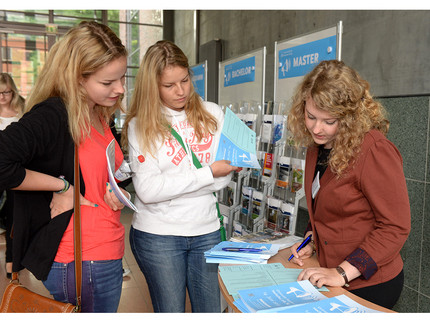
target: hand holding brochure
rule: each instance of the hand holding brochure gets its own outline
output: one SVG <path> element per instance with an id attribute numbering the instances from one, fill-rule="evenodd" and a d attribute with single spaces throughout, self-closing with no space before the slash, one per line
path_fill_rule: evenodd
<path id="1" fill-rule="evenodd" d="M 256 133 L 252 130 L 229 109 L 227 108 L 226 110 L 224 123 L 218 148 L 215 160 L 229 160 L 233 166 L 259 169 L 261 168 L 256 155 Z"/>
<path id="2" fill-rule="evenodd" d="M 136 212 L 138 212 L 138 210 L 134 204 L 123 194 L 116 182 L 114 174 L 115 172 L 115 139 L 113 139 L 108 146 L 106 150 L 107 165 L 109 180 L 110 186 L 111 184 L 112 189 L 116 196 L 123 204 L 131 209 Z"/>

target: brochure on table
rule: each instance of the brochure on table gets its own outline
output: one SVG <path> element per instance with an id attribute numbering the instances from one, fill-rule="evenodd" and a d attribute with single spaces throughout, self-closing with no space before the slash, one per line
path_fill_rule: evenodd
<path id="1" fill-rule="evenodd" d="M 117 197 L 123 204 L 131 209 L 136 212 L 138 212 L 138 210 L 134 204 L 124 195 L 117 184 L 114 174 L 115 174 L 115 139 L 113 139 L 108 146 L 106 150 L 107 165 L 109 180 L 109 182 L 111 186 L 113 191 Z"/>
<path id="2" fill-rule="evenodd" d="M 279 249 L 279 245 L 237 242 L 227 241 L 223 241 L 204 253 L 207 263 L 219 263 L 242 264 L 251 264 L 266 263 L 269 258 L 278 253 Z M 262 250 L 260 252 L 232 251 L 226 251 L 222 248 L 258 249 Z"/>
<path id="3" fill-rule="evenodd" d="M 233 266 L 219 266 L 219 274 L 228 292 L 235 300 L 238 299 L 238 290 L 256 288 L 276 285 L 280 285 L 288 283 L 296 282 L 300 273 L 304 269 L 300 268 L 286 268 L 280 263 L 271 263 L 269 264 L 241 265 Z M 328 289 L 324 286 L 318 291 L 328 291 Z"/>
<path id="4" fill-rule="evenodd" d="M 383 312 L 371 309 L 360 304 L 345 295 L 341 295 L 310 303 L 308 303 L 301 305 L 283 309 L 275 312 L 280 313 L 383 313 Z M 268 311 L 262 311 L 265 312 L 270 312 Z"/>
<path id="5" fill-rule="evenodd" d="M 363 306 L 344 295 L 328 298 L 322 294 L 307 280 L 280 285 L 242 290 L 238 290 L 239 299 L 234 302 L 235 306 L 244 313 L 285 313 L 289 312 L 294 313 L 373 313 L 381 312 Z"/>
<path id="6" fill-rule="evenodd" d="M 268 310 L 271 312 L 276 312 L 290 306 L 294 306 L 321 300 L 327 297 L 318 292 L 314 286 L 307 280 L 278 285 L 242 290 L 238 290 L 239 299 L 234 302 L 234 305 L 244 313 L 254 313 Z"/>

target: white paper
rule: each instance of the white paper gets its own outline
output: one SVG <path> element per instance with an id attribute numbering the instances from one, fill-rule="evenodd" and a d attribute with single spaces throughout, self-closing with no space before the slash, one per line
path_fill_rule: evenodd
<path id="1" fill-rule="evenodd" d="M 116 182 L 114 174 L 115 172 L 115 139 L 113 139 L 108 146 L 106 150 L 107 166 L 109 178 L 109 182 L 112 188 L 112 189 L 116 196 L 120 201 L 120 202 L 131 209 L 136 212 L 139 212 L 135 205 L 123 194 Z"/>

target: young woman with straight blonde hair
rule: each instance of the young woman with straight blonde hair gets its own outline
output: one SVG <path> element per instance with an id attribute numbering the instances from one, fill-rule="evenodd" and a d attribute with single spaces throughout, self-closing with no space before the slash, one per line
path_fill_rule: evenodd
<path id="1" fill-rule="evenodd" d="M 296 253 L 298 244 L 292 245 L 293 262 L 300 265 L 316 251 L 321 268 L 306 268 L 299 276 L 300 280 L 307 279 L 317 286 L 343 286 L 351 292 L 378 305 L 391 308 L 396 304 L 403 287 L 403 263 L 400 252 L 408 236 L 411 226 L 410 208 L 401 155 L 396 147 L 385 136 L 388 131 L 389 125 L 384 108 L 370 94 L 370 85 L 354 70 L 340 61 L 333 60 L 320 62 L 304 79 L 298 88 L 288 118 L 288 127 L 298 145 L 308 147 L 305 172 L 305 190 L 310 220 L 305 236 L 312 234 L 313 242 Z"/>
<path id="2" fill-rule="evenodd" d="M 106 148 L 114 137 L 108 124 L 114 111 L 121 107 L 127 61 L 127 51 L 115 33 L 106 26 L 95 22 L 83 22 L 70 30 L 51 48 L 46 62 L 27 101 L 26 112 L 18 122 L 12 124 L 0 134 L 0 188 L 15 189 L 13 272 L 17 272 L 25 267 L 41 280 L 56 300 L 75 304 L 73 229 L 73 210 L 74 146 L 78 144 L 80 173 L 82 252 L 82 312 L 117 312 L 122 286 L 122 259 L 124 252 L 124 228 L 120 222 L 120 211 L 124 206 L 110 189 L 107 169 Z M 122 164 L 123 156 L 120 147 L 116 142 L 115 159 L 116 170 Z"/>
<path id="3" fill-rule="evenodd" d="M 228 185 L 232 171 L 239 170 L 227 161 L 215 161 L 215 156 L 223 124 L 224 116 L 222 111 L 216 104 L 202 101 L 193 88 L 188 60 L 182 51 L 174 44 L 168 41 L 159 41 L 148 49 L 144 57 L 137 75 L 132 100 L 124 126 L 123 137 L 123 146 L 128 148 L 133 172 L 133 182 L 136 193 L 136 207 L 140 210 L 134 214 L 130 234 L 130 242 L 133 253 L 147 281 L 155 312 L 184 312 L 186 292 L 188 290 L 193 312 L 220 312 L 220 297 L 217 274 L 217 264 L 206 264 L 204 253 L 221 241 L 219 229 L 220 223 L 217 214 L 215 192 Z M 197 168 L 191 154 L 195 154 L 202 167 Z M 171 127 L 176 133 L 176 138 L 172 133 Z M 184 142 L 184 149 L 180 142 Z"/>

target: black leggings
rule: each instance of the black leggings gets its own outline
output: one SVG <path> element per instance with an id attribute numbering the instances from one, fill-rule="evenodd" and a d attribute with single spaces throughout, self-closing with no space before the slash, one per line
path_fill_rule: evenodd
<path id="1" fill-rule="evenodd" d="M 398 300 L 402 291 L 403 287 L 404 279 L 403 269 L 396 277 L 389 281 L 379 284 L 353 290 L 348 291 L 358 296 L 371 302 L 389 309 L 392 309 Z"/>

